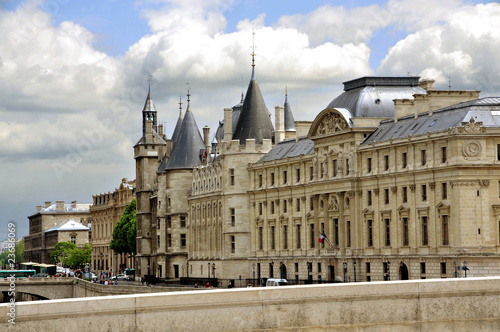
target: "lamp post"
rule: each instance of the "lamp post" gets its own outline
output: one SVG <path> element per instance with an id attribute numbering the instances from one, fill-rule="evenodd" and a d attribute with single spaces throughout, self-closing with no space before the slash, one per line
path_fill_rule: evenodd
<path id="1" fill-rule="evenodd" d="M 102 277 L 102 272 L 104 268 L 103 259 L 104 254 L 101 251 L 99 255 L 100 259 L 100 268 L 101 266 L 100 273 Z"/>
<path id="2" fill-rule="evenodd" d="M 215 263 L 213 263 L 212 266 L 212 276 L 214 279 L 214 283 L 216 283 L 216 276 L 215 272 L 216 270 Z M 215 288 L 215 285 L 214 286 Z"/>
<path id="3" fill-rule="evenodd" d="M 465 272 L 465 278 L 467 278 L 467 270 L 469 270 L 469 268 L 467 266 L 467 261 L 464 261 L 462 267 L 462 268 Z"/>
<path id="4" fill-rule="evenodd" d="M 344 279 L 344 282 L 348 281 L 346 280 L 347 266 L 347 262 L 343 262 Z"/>
<path id="5" fill-rule="evenodd" d="M 187 262 L 186 265 L 187 279 L 187 284 L 189 284 L 189 262 Z"/>
<path id="6" fill-rule="evenodd" d="M 356 264 L 358 263 L 354 262 L 353 261 L 354 271 L 354 282 L 356 282 Z"/>
<path id="7" fill-rule="evenodd" d="M 210 285 L 210 269 L 211 263 L 208 263 L 208 282 Z"/>
<path id="8" fill-rule="evenodd" d="M 390 261 L 387 261 L 387 271 L 388 281 L 390 281 Z"/>

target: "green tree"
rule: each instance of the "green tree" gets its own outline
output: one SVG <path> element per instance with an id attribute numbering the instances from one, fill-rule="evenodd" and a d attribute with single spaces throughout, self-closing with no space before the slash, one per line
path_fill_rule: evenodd
<path id="1" fill-rule="evenodd" d="M 77 248 L 70 249 L 67 261 L 67 264 L 76 268 L 83 268 L 88 262 L 90 265 L 91 259 L 91 246 L 89 243 L 85 243 L 85 247 L 83 249 Z"/>
<path id="2" fill-rule="evenodd" d="M 15 252 L 14 250 L 15 258 L 15 263 L 18 264 L 24 262 L 24 239 L 21 239 L 15 247 Z M 8 259 L 11 252 L 8 250 L 1 253 L 0 254 L 0 268 L 6 268 L 9 261 Z"/>
<path id="3" fill-rule="evenodd" d="M 70 256 L 72 250 L 76 249 L 76 245 L 70 241 L 65 241 L 67 242 L 59 242 L 54 246 L 54 250 L 51 252 L 50 257 L 51 261 L 52 261 L 57 264 L 57 263 L 61 262 L 64 266 L 67 265 L 71 265 L 67 263 Z"/>
<path id="4" fill-rule="evenodd" d="M 136 254 L 136 200 L 134 199 L 126 208 L 119 222 L 115 225 L 112 236 L 112 239 L 110 243 L 110 249 L 114 250 L 115 253 L 123 253 Z"/>

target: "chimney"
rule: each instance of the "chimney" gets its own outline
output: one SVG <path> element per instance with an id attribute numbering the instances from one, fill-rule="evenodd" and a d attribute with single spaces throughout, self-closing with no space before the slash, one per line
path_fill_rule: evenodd
<path id="1" fill-rule="evenodd" d="M 229 143 L 231 142 L 233 136 L 232 129 L 232 109 L 230 108 L 225 108 L 224 111 L 224 140 Z"/>
<path id="2" fill-rule="evenodd" d="M 73 208 L 76 208 L 77 206 L 77 201 L 75 200 L 76 201 L 72 201 L 71 204 Z"/>
<path id="3" fill-rule="evenodd" d="M 37 212 L 41 211 L 42 207 L 41 205 L 37 205 L 36 208 L 37 208 Z"/>
<path id="4" fill-rule="evenodd" d="M 45 208 L 46 208 L 50 207 L 52 203 L 50 202 L 52 201 L 45 201 Z"/>
<path id="5" fill-rule="evenodd" d="M 433 90 L 433 85 L 435 82 L 435 80 L 431 79 L 424 79 L 419 81 L 419 86 L 427 91 Z"/>
<path id="6" fill-rule="evenodd" d="M 409 115 L 414 114 L 414 100 L 412 99 L 394 99 L 395 115 L 394 122 L 397 122 L 399 117 L 400 118 Z"/>
<path id="7" fill-rule="evenodd" d="M 64 200 L 60 201 L 62 200 L 57 200 L 56 203 L 56 211 L 59 212 L 63 212 L 64 210 L 64 203 L 65 201 Z"/>
<path id="8" fill-rule="evenodd" d="M 275 136 L 275 142 L 276 144 L 284 140 L 285 139 L 284 120 L 284 107 L 282 106 L 275 106 L 275 123 L 276 127 Z"/>
<path id="9" fill-rule="evenodd" d="M 209 127 L 206 125 L 203 129 L 204 144 L 206 148 L 207 152 L 207 161 L 210 154 L 210 147 L 211 149 L 210 140 L 210 127 Z"/>

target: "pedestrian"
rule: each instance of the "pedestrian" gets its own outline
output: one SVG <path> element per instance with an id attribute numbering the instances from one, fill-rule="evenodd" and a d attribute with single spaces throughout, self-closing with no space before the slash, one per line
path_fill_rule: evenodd
<path id="1" fill-rule="evenodd" d="M 198 288 L 198 286 L 196 282 L 194 285 L 194 288 Z"/>
<path id="2" fill-rule="evenodd" d="M 145 280 L 144 276 L 142 277 L 141 278 L 141 285 L 143 285 Z"/>
<path id="3" fill-rule="evenodd" d="M 229 288 L 233 288 L 233 286 L 231 282 L 229 282 L 228 287 Z"/>

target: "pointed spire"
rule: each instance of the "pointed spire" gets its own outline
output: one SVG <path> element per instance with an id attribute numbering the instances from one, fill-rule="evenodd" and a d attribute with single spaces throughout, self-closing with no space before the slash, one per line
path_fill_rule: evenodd
<path id="1" fill-rule="evenodd" d="M 152 97 L 151 93 L 150 84 L 148 86 L 148 93 L 144 107 L 142 112 L 143 114 L 143 135 L 145 135 L 146 129 L 146 121 L 151 119 L 152 123 L 152 127 L 155 132 L 157 132 L 157 113 Z"/>
<path id="2" fill-rule="evenodd" d="M 287 88 L 286 86 L 285 95 L 284 112 L 284 116 L 285 132 L 290 131 L 296 131 L 295 122 L 291 108 L 288 102 L 287 95 L 288 97 Z"/>
<path id="3" fill-rule="evenodd" d="M 251 80 L 255 80 L 255 55 L 256 57 L 255 50 L 255 40 L 254 42 L 255 33 L 253 29 L 252 31 L 252 55 L 251 53 L 252 59 L 252 73 Z"/>
<path id="4" fill-rule="evenodd" d="M 183 120 L 182 113 L 182 99 L 180 95 L 179 108 L 179 117 L 177 121 L 177 123 L 174 129 L 174 131 L 172 135 L 172 140 L 174 146 L 175 144 L 178 139 L 179 134 L 182 124 Z"/>
<path id="5" fill-rule="evenodd" d="M 179 96 L 180 100 L 179 98 L 179 118 L 182 119 L 182 98 L 183 97 Z"/>

